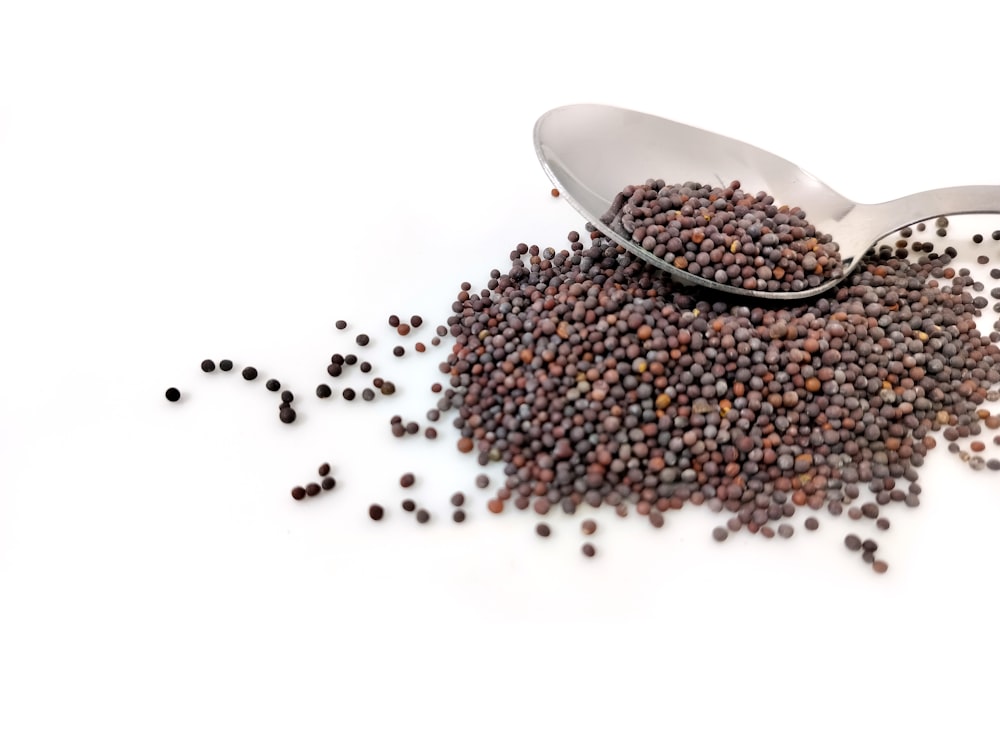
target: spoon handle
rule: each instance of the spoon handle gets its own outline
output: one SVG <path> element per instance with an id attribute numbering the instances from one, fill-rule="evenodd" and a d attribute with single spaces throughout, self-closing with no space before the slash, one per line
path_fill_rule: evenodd
<path id="1" fill-rule="evenodd" d="M 881 238 L 901 228 L 923 221 L 942 216 L 979 213 L 988 214 L 1000 213 L 1000 186 L 988 185 L 947 187 L 916 193 L 883 203 L 863 205 L 864 213 L 869 213 L 873 228 L 877 226 Z"/>

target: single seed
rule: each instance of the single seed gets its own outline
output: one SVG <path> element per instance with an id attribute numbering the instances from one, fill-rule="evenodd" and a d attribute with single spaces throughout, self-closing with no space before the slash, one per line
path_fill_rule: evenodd
<path id="1" fill-rule="evenodd" d="M 252 381 L 257 378 L 258 372 L 255 367 L 250 366 L 246 366 L 242 371 L 242 377 L 248 381 Z"/>
<path id="2" fill-rule="evenodd" d="M 543 523 L 538 523 L 535 528 L 536 534 L 541 537 L 545 538 L 550 536 L 551 532 L 550 528 L 547 524 Z"/>
<path id="3" fill-rule="evenodd" d="M 316 483 L 308 483 L 305 487 L 306 494 L 311 497 L 318 495 L 321 491 L 321 486 Z"/>
<path id="4" fill-rule="evenodd" d="M 286 407 L 279 410 L 279 418 L 281 422 L 288 424 L 293 423 L 296 419 L 296 413 L 294 409 L 290 407 Z"/>
<path id="5" fill-rule="evenodd" d="M 357 364 L 358 360 L 357 355 L 353 354 L 349 354 L 344 356 L 344 364 L 351 366 Z"/>
<path id="6" fill-rule="evenodd" d="M 584 543 L 581 548 L 582 553 L 587 557 L 594 557 L 596 553 L 596 549 L 593 545 L 589 543 Z"/>
<path id="7" fill-rule="evenodd" d="M 370 504 L 368 511 L 369 517 L 374 521 L 378 521 L 382 519 L 384 515 L 384 509 L 381 505 L 377 504 Z"/>
<path id="8" fill-rule="evenodd" d="M 336 480 L 331 476 L 325 476 L 320 483 L 323 490 L 332 490 L 336 485 Z"/>
<path id="9" fill-rule="evenodd" d="M 344 320 L 337 320 L 335 323 L 335 327 L 339 330 L 344 330 L 347 326 L 347 322 Z"/>
<path id="10" fill-rule="evenodd" d="M 466 517 L 465 511 L 461 509 L 456 509 L 452 515 L 453 521 L 457 523 L 461 523 L 465 521 Z"/>
<path id="11" fill-rule="evenodd" d="M 275 379 L 269 379 L 265 384 L 265 386 L 268 391 L 275 392 L 279 391 L 281 389 L 281 385 L 279 381 Z"/>
<path id="12" fill-rule="evenodd" d="M 712 534 L 713 538 L 718 542 L 724 541 L 729 537 L 729 532 L 726 528 L 722 526 L 718 526 L 713 529 Z"/>
<path id="13" fill-rule="evenodd" d="M 419 424 L 413 421 L 411 421 L 406 423 L 405 428 L 405 432 L 410 435 L 416 435 L 419 431 Z"/>
<path id="14" fill-rule="evenodd" d="M 819 526 L 818 520 L 814 517 L 810 517 L 805 520 L 804 524 L 804 528 L 808 530 L 813 531 L 817 530 Z"/>
<path id="15" fill-rule="evenodd" d="M 219 369 L 223 371 L 227 372 L 232 370 L 234 365 L 232 361 L 228 359 L 224 359 L 219 362 Z"/>
<path id="16" fill-rule="evenodd" d="M 402 509 L 407 512 L 413 512 L 416 508 L 416 504 L 414 500 L 410 499 L 404 499 L 401 504 Z"/>
<path id="17" fill-rule="evenodd" d="M 430 513 L 424 509 L 419 509 L 416 514 L 416 518 L 417 522 L 423 524 L 427 523 L 430 519 Z"/>
<path id="18" fill-rule="evenodd" d="M 365 387 L 361 393 L 363 400 L 368 401 L 372 401 L 375 397 L 375 392 L 371 388 Z"/>
<path id="19" fill-rule="evenodd" d="M 415 351 L 422 353 L 426 351 L 426 346 L 422 342 L 418 342 L 414 344 L 414 347 Z"/>
<path id="20" fill-rule="evenodd" d="M 329 398 L 332 394 L 332 390 L 327 384 L 321 384 L 316 387 L 316 393 L 317 397 L 322 398 Z"/>
<path id="21" fill-rule="evenodd" d="M 394 328 L 399 326 L 400 322 L 400 318 L 396 315 L 389 315 L 388 322 L 389 325 Z"/>
<path id="22" fill-rule="evenodd" d="M 369 345 L 370 340 L 369 336 L 365 334 L 359 334 L 355 340 L 358 345 L 362 347 Z"/>
<path id="23" fill-rule="evenodd" d="M 503 512 L 503 501 L 497 498 L 494 498 L 487 502 L 487 507 L 490 512 L 496 514 Z"/>
<path id="24" fill-rule="evenodd" d="M 290 404 L 294 400 L 294 396 L 292 392 L 288 390 L 286 390 L 281 393 L 280 397 L 282 402 L 286 404 Z"/>
<path id="25" fill-rule="evenodd" d="M 356 393 L 353 388 L 345 388 L 342 392 L 342 396 L 345 400 L 350 401 L 354 400 Z"/>
<path id="26" fill-rule="evenodd" d="M 413 473 L 407 472 L 400 476 L 399 482 L 400 486 L 406 488 L 412 486 L 415 482 L 415 477 Z"/>
<path id="27" fill-rule="evenodd" d="M 367 373 L 372 370 L 372 366 L 370 362 L 366 361 L 362 361 L 359 365 L 360 372 Z"/>
<path id="28" fill-rule="evenodd" d="M 560 195 L 560 191 L 556 188 L 552 188 L 550 192 L 551 196 L 554 197 L 559 197 Z"/>
<path id="29" fill-rule="evenodd" d="M 890 522 L 888 518 L 884 517 L 879 517 L 876 522 L 876 526 L 881 530 L 888 530 L 890 527 Z"/>
<path id="30" fill-rule="evenodd" d="M 410 325 L 406 323 L 400 323 L 397 327 L 397 331 L 398 335 L 402 336 L 406 336 L 410 333 L 411 329 Z"/>
<path id="31" fill-rule="evenodd" d="M 475 483 L 478 488 L 485 488 L 489 486 L 490 480 L 487 474 L 478 474 L 475 480 Z"/>
<path id="32" fill-rule="evenodd" d="M 405 348 L 398 345 L 393 348 L 392 352 L 395 357 L 401 357 L 405 355 Z"/>
<path id="33" fill-rule="evenodd" d="M 410 324 L 413 329 L 419 328 L 422 325 L 423 321 L 422 317 L 418 315 L 413 315 L 410 319 Z"/>
<path id="34" fill-rule="evenodd" d="M 460 507 L 464 505 L 465 499 L 464 493 L 460 492 L 456 492 L 451 496 L 450 501 L 452 505 L 456 507 Z"/>
<path id="35" fill-rule="evenodd" d="M 879 560 L 874 560 L 872 564 L 872 568 L 874 572 L 880 574 L 884 574 L 888 569 L 888 565 L 885 561 Z"/>
<path id="36" fill-rule="evenodd" d="M 175 402 L 179 400 L 181 396 L 180 392 L 176 387 L 171 387 L 165 390 L 165 395 L 166 399 L 171 402 Z"/>
<path id="37" fill-rule="evenodd" d="M 207 373 L 215 370 L 215 364 L 213 360 L 209 359 L 206 359 L 201 362 L 201 370 Z"/>
<path id="38" fill-rule="evenodd" d="M 852 551 L 857 551 L 861 549 L 862 545 L 861 539 L 856 534 L 847 534 L 844 539 L 845 546 Z"/>
<path id="39" fill-rule="evenodd" d="M 583 534 L 587 535 L 591 535 L 595 533 L 597 529 L 597 525 L 595 521 L 591 519 L 585 519 L 581 524 L 581 530 Z"/>
<path id="40" fill-rule="evenodd" d="M 330 464 L 325 462 L 318 467 L 317 473 L 322 477 L 329 475 L 331 468 Z"/>
<path id="41" fill-rule="evenodd" d="M 378 384 L 373 380 L 373 386 L 380 389 L 381 395 L 391 395 L 395 393 L 396 389 L 395 385 L 390 381 L 384 381 L 380 384 Z"/>
<path id="42" fill-rule="evenodd" d="M 291 493 L 292 497 L 296 500 L 302 500 L 306 495 L 306 491 L 304 487 L 298 486 L 292 487 Z"/>

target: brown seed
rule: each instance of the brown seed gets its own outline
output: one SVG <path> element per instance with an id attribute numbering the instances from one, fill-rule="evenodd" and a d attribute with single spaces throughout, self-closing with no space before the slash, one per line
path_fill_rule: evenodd
<path id="1" fill-rule="evenodd" d="M 581 530 L 583 534 L 587 535 L 591 535 L 595 533 L 597 529 L 597 525 L 595 521 L 591 519 L 585 519 L 581 524 Z"/>
<path id="2" fill-rule="evenodd" d="M 498 514 L 502 512 L 504 507 L 503 502 L 496 498 L 492 498 L 487 504 L 487 508 L 491 513 Z"/>
<path id="3" fill-rule="evenodd" d="M 425 509 L 419 509 L 416 514 L 416 518 L 417 522 L 423 524 L 427 523 L 430 519 L 430 513 Z"/>
<path id="4" fill-rule="evenodd" d="M 804 521 L 804 526 L 807 530 L 814 531 L 818 529 L 819 525 L 819 521 L 814 517 L 809 517 Z"/>
<path id="5" fill-rule="evenodd" d="M 536 524 L 535 530 L 537 535 L 544 538 L 550 536 L 551 532 L 550 528 L 547 524 L 543 523 Z"/>
<path id="6" fill-rule="evenodd" d="M 844 539 L 845 546 L 852 551 L 857 551 L 861 549 L 862 545 L 861 539 L 856 534 L 848 534 Z"/>
<path id="7" fill-rule="evenodd" d="M 330 472 L 331 468 L 329 463 L 324 463 L 319 466 L 318 471 L 319 476 L 323 477 L 327 476 Z"/>
<path id="8" fill-rule="evenodd" d="M 407 472 L 400 476 L 399 482 L 400 486 L 406 488 L 411 487 L 415 482 L 415 477 L 413 473 Z"/>
<path id="9" fill-rule="evenodd" d="M 377 504 L 371 504 L 368 511 L 370 518 L 375 521 L 378 521 L 382 519 L 384 515 L 384 509 L 381 505 Z"/>
<path id="10" fill-rule="evenodd" d="M 466 519 L 466 514 L 464 510 L 460 509 L 455 509 L 452 515 L 453 521 L 457 523 L 463 523 Z"/>
<path id="11" fill-rule="evenodd" d="M 879 574 L 884 574 L 888 569 L 888 565 L 885 561 L 881 560 L 873 560 L 872 567 L 873 571 Z"/>
<path id="12" fill-rule="evenodd" d="M 401 336 L 406 336 L 410 333 L 411 329 L 410 325 L 406 323 L 400 323 L 397 327 L 397 333 Z"/>
<path id="13" fill-rule="evenodd" d="M 550 192 L 551 196 L 554 197 L 559 197 L 560 195 L 560 191 L 556 188 L 552 188 Z"/>
<path id="14" fill-rule="evenodd" d="M 306 489 L 300 486 L 292 487 L 291 493 L 292 497 L 296 500 L 302 500 L 306 495 Z"/>
<path id="15" fill-rule="evenodd" d="M 319 484 L 315 483 L 310 483 L 306 485 L 305 490 L 306 494 L 311 497 L 317 495 L 321 492 L 321 488 Z"/>
<path id="16" fill-rule="evenodd" d="M 596 553 L 596 549 L 593 545 L 589 543 L 584 543 L 581 548 L 582 553 L 587 557 L 594 557 Z"/>
<path id="17" fill-rule="evenodd" d="M 728 538 L 729 532 L 724 526 L 718 526 L 713 529 L 712 534 L 713 538 L 718 542 L 724 541 Z"/>

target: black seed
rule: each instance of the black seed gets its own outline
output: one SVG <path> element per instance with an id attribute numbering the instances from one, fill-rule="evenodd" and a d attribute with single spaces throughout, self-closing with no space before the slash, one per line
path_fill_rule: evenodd
<path id="1" fill-rule="evenodd" d="M 342 364 L 335 364 L 331 363 L 331 364 L 327 366 L 327 370 L 328 374 L 332 377 L 339 377 L 342 373 Z"/>
<path id="2" fill-rule="evenodd" d="M 337 320 L 335 323 L 335 327 L 339 330 L 344 330 L 347 326 L 347 322 L 344 320 Z"/>
<path id="3" fill-rule="evenodd" d="M 413 512 L 416 508 L 416 504 L 414 500 L 410 499 L 404 499 L 401 504 L 402 509 L 407 512 Z"/>
<path id="4" fill-rule="evenodd" d="M 372 368 L 371 363 L 367 361 L 363 361 L 359 363 L 359 368 L 361 372 L 366 373 L 370 372 Z"/>
<path id="5" fill-rule="evenodd" d="M 329 490 L 333 489 L 336 485 L 336 480 L 330 476 L 325 476 L 320 483 L 323 490 Z"/>
<path id="6" fill-rule="evenodd" d="M 535 528 L 536 534 L 541 537 L 545 538 L 550 536 L 551 532 L 550 528 L 547 524 L 543 523 L 538 523 Z"/>
<path id="7" fill-rule="evenodd" d="M 165 390 L 165 395 L 166 399 L 171 402 L 175 402 L 179 400 L 181 396 L 180 392 L 176 387 L 171 387 Z"/>
<path id="8" fill-rule="evenodd" d="M 369 507 L 368 512 L 371 519 L 375 521 L 378 521 L 382 519 L 384 515 L 384 509 L 381 505 L 377 504 L 371 504 Z"/>
<path id="9" fill-rule="evenodd" d="M 286 404 L 290 404 L 294 400 L 294 396 L 292 392 L 288 390 L 286 390 L 281 393 L 280 397 L 282 402 Z"/>
<path id="10" fill-rule="evenodd" d="M 349 354 L 344 356 L 344 364 L 350 366 L 357 364 L 358 360 L 357 355 L 353 354 Z"/>
<path id="11" fill-rule="evenodd" d="M 423 324 L 423 319 L 418 315 L 413 315 L 410 319 L 410 324 L 413 329 L 418 328 Z"/>
<path id="12" fill-rule="evenodd" d="M 246 381 L 251 381 L 257 378 L 258 374 L 257 369 L 251 366 L 248 366 L 242 369 L 242 376 Z"/>
<path id="13" fill-rule="evenodd" d="M 388 324 L 394 328 L 400 325 L 400 318 L 396 315 L 390 315 L 388 319 Z"/>
<path id="14" fill-rule="evenodd" d="M 227 372 L 232 370 L 234 365 L 232 361 L 228 359 L 224 359 L 219 362 L 219 369 Z"/>
<path id="15" fill-rule="evenodd" d="M 280 390 L 281 386 L 280 382 L 275 379 L 269 379 L 265 385 L 266 389 L 272 392 L 276 392 Z"/>
<path id="16" fill-rule="evenodd" d="M 331 364 L 336 365 L 343 365 L 345 362 L 345 358 L 342 354 L 336 353 L 331 356 Z"/>
<path id="17" fill-rule="evenodd" d="M 308 483 L 305 487 L 306 494 L 311 497 L 319 494 L 321 490 L 321 486 L 316 483 Z"/>
<path id="18" fill-rule="evenodd" d="M 302 500 L 306 495 L 306 489 L 300 486 L 292 487 L 291 493 L 292 497 L 296 500 Z"/>
<path id="19" fill-rule="evenodd" d="M 293 423 L 296 419 L 296 413 L 294 409 L 290 407 L 279 409 L 279 418 L 281 422 L 288 424 Z"/>
<path id="20" fill-rule="evenodd" d="M 370 341 L 369 335 L 363 334 L 359 334 L 355 339 L 357 344 L 363 347 L 368 345 Z"/>
<path id="21" fill-rule="evenodd" d="M 356 395 L 355 391 L 351 388 L 345 388 L 342 392 L 342 396 L 345 400 L 350 401 L 354 400 Z"/>
<path id="22" fill-rule="evenodd" d="M 398 345 L 393 348 L 392 352 L 395 357 L 401 357 L 405 355 L 405 348 Z"/>
<path id="23" fill-rule="evenodd" d="M 974 243 L 978 244 L 982 243 L 984 239 L 982 234 L 977 233 L 973 235 L 972 240 Z"/>
<path id="24" fill-rule="evenodd" d="M 321 384 L 316 387 L 316 393 L 317 397 L 322 398 L 329 398 L 332 394 L 332 390 L 327 384 Z"/>
<path id="25" fill-rule="evenodd" d="M 209 359 L 206 359 L 201 362 L 201 370 L 207 373 L 215 370 L 215 364 L 213 360 Z"/>

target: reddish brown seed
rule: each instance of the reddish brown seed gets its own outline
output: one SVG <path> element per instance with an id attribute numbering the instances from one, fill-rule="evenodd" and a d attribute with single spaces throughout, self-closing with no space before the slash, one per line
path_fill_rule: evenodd
<path id="1" fill-rule="evenodd" d="M 560 191 L 556 188 L 552 188 L 550 192 L 551 196 L 554 197 L 559 197 L 560 195 Z"/>
<path id="2" fill-rule="evenodd" d="M 406 488 L 412 486 L 415 482 L 415 477 L 413 473 L 408 472 L 401 475 L 399 482 L 400 486 Z"/>
<path id="3" fill-rule="evenodd" d="M 974 452 L 981 452 L 985 450 L 986 446 L 982 441 L 972 441 L 969 446 L 970 450 Z"/>
<path id="4" fill-rule="evenodd" d="M 420 342 L 417 342 L 414 346 L 415 351 L 422 353 L 426 351 L 426 347 L 424 343 Z"/>
<path id="5" fill-rule="evenodd" d="M 406 323 L 400 323 L 397 327 L 397 333 L 401 336 L 405 336 L 409 334 L 411 330 L 410 325 Z"/>
<path id="6" fill-rule="evenodd" d="M 407 512 L 413 512 L 416 508 L 416 504 L 414 500 L 410 499 L 404 499 L 401 504 L 402 509 Z"/>
<path id="7" fill-rule="evenodd" d="M 320 485 L 316 483 L 310 483 L 306 485 L 305 490 L 307 495 L 312 496 L 318 495 L 320 493 L 321 489 Z"/>
<path id="8" fill-rule="evenodd" d="M 327 476 L 330 472 L 331 468 L 329 463 L 324 463 L 319 466 L 318 471 L 319 476 L 323 477 Z"/>
<path id="9" fill-rule="evenodd" d="M 472 439 L 467 437 L 463 437 L 458 440 L 457 445 L 459 451 L 463 453 L 467 453 L 471 452 L 474 448 L 474 443 Z"/>
<path id="10" fill-rule="evenodd" d="M 503 502 L 496 498 L 489 500 L 487 507 L 491 513 L 498 514 L 503 511 Z"/>
<path id="11" fill-rule="evenodd" d="M 881 560 L 875 560 L 872 564 L 872 568 L 874 572 L 880 574 L 884 574 L 888 569 L 888 565 L 885 561 Z"/>
<path id="12" fill-rule="evenodd" d="M 595 521 L 591 519 L 585 519 L 581 524 L 581 530 L 583 534 L 587 535 L 591 535 L 595 533 L 597 529 L 597 525 Z"/>
<path id="13" fill-rule="evenodd" d="M 300 486 L 292 487 L 291 493 L 292 497 L 296 500 L 302 500 L 306 495 L 306 489 Z"/>
<path id="14" fill-rule="evenodd" d="M 384 509 L 381 505 L 377 504 L 371 504 L 368 510 L 369 515 L 372 520 L 377 521 L 381 520 L 384 515 Z"/>
<path id="15" fill-rule="evenodd" d="M 581 548 L 582 553 L 587 557 L 594 557 L 596 553 L 596 549 L 593 545 L 589 543 L 584 543 Z"/>

